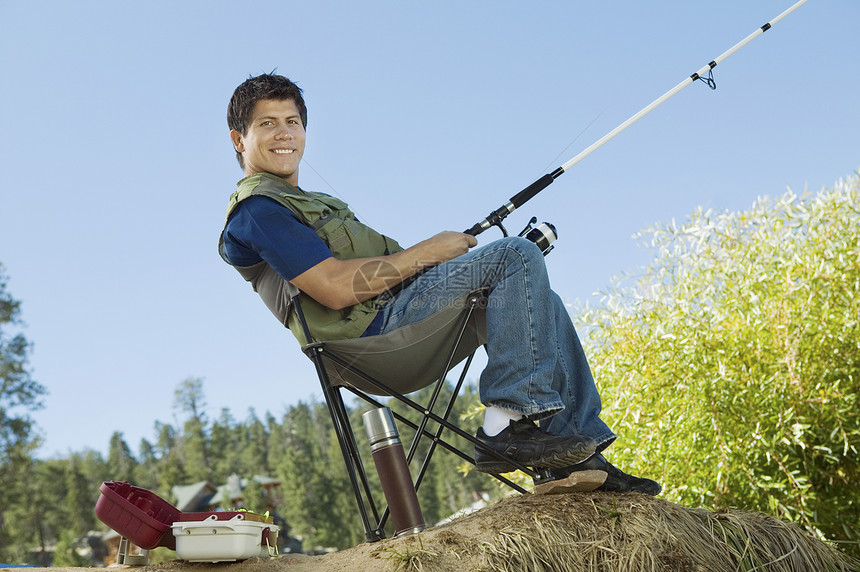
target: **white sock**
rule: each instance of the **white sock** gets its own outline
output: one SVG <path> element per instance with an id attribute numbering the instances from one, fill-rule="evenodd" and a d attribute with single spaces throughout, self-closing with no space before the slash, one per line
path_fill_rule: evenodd
<path id="1" fill-rule="evenodd" d="M 524 417 L 522 414 L 518 413 L 498 407 L 489 406 L 485 408 L 485 417 L 483 425 L 484 433 L 488 436 L 495 436 L 509 426 L 509 422 L 518 420 Z"/>

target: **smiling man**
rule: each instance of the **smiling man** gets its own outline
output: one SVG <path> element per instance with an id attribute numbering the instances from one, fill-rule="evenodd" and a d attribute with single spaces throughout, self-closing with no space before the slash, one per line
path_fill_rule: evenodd
<path id="1" fill-rule="evenodd" d="M 342 200 L 299 188 L 299 168 L 305 145 L 307 112 L 300 88 L 284 76 L 265 74 L 248 79 L 235 90 L 227 110 L 230 137 L 245 176 L 230 198 L 226 222 L 219 244 L 220 255 L 247 280 L 282 324 L 287 325 L 301 342 L 305 340 L 288 304 L 287 285 L 292 284 L 301 291 L 303 310 L 314 340 L 344 339 L 381 334 L 422 320 L 478 288 L 488 288 L 486 367 L 480 377 L 479 392 L 486 409 L 484 424 L 477 436 L 485 445 L 530 466 L 551 469 L 552 476 L 543 488 L 558 491 L 594 490 L 633 491 L 654 495 L 662 489 L 656 481 L 627 475 L 607 462 L 600 453 L 617 438 L 600 419 L 601 401 L 577 335 L 562 300 L 550 288 L 542 252 L 534 243 L 519 237 L 504 238 L 477 249 L 475 236 L 446 230 L 405 249 L 395 241 L 360 223 Z M 478 448 L 475 454 L 477 470 L 501 474 L 514 469 Z M 389 300 L 380 300 L 377 295 L 422 270 L 427 270 Z"/>
<path id="2" fill-rule="evenodd" d="M 257 173 L 269 173 L 282 178 L 292 185 L 298 186 L 298 167 L 304 152 L 306 113 L 299 110 L 293 99 L 265 100 L 257 102 L 244 133 L 234 129 L 229 132 L 246 177 Z"/>

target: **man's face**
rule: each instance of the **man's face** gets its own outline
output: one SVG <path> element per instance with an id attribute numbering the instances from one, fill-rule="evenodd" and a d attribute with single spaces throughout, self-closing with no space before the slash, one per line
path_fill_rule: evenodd
<path id="1" fill-rule="evenodd" d="M 298 185 L 298 168 L 305 148 L 305 132 L 298 109 L 293 100 L 262 100 L 257 102 L 245 135 L 232 129 L 230 135 L 236 150 L 242 154 L 244 162 L 244 173 L 246 177 L 261 172 L 269 173 L 285 179 L 293 185 Z"/>

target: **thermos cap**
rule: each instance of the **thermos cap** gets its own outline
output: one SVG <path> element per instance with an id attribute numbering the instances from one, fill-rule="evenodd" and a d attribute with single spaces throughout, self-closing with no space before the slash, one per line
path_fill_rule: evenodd
<path id="1" fill-rule="evenodd" d="M 395 439 L 399 438 L 393 415 L 390 409 L 386 407 L 375 408 L 363 414 L 363 420 L 370 444 L 372 445 L 384 440 Z"/>

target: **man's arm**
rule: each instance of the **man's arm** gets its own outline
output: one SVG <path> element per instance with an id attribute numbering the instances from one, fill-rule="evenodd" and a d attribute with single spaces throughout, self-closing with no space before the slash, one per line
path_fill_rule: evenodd
<path id="1" fill-rule="evenodd" d="M 386 256 L 340 260 L 333 257 L 325 259 L 291 280 L 294 285 L 323 305 L 336 310 L 344 308 L 374 297 L 424 268 L 434 266 L 466 253 L 478 243 L 474 236 L 454 231 L 445 231 L 402 251 Z"/>

